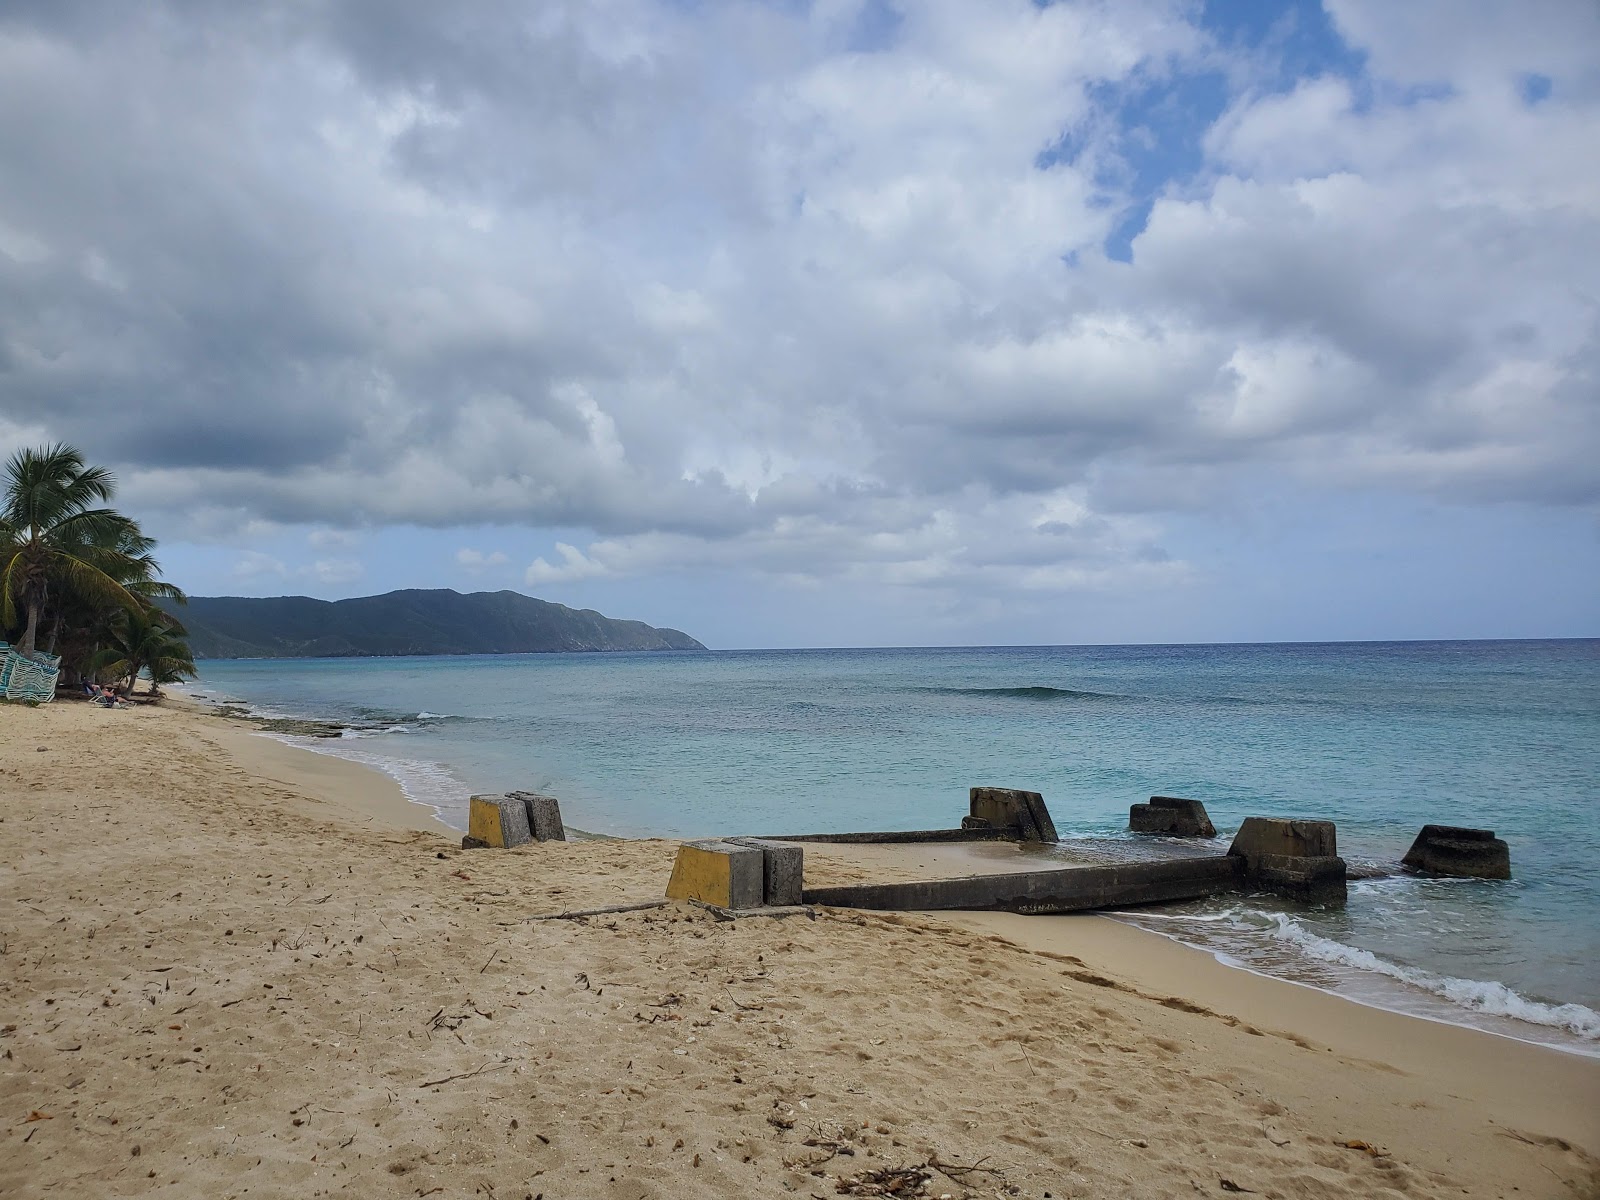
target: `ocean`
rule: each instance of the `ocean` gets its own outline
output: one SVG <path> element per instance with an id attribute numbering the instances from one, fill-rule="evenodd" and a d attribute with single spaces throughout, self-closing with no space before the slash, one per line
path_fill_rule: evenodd
<path id="1" fill-rule="evenodd" d="M 559 796 L 568 826 L 616 836 L 923 828 L 957 825 L 972 784 L 1041 791 L 1065 840 L 1138 850 L 1126 829 L 1128 806 L 1158 793 L 1202 799 L 1220 832 L 1219 849 L 1246 815 L 1333 819 L 1341 853 L 1350 863 L 1393 868 L 1423 823 L 1491 827 L 1512 847 L 1512 881 L 1432 880 L 1401 874 L 1352 882 L 1348 907 L 1335 912 L 1247 896 L 1132 911 L 1122 918 L 1211 952 L 1224 962 L 1387 1008 L 1600 1056 L 1600 640 L 1548 641 L 693 652 L 205 662 L 192 694 L 243 702 L 261 714 L 349 722 L 341 739 L 284 739 L 384 769 L 452 826 L 464 829 L 469 794 L 523 788 Z"/>

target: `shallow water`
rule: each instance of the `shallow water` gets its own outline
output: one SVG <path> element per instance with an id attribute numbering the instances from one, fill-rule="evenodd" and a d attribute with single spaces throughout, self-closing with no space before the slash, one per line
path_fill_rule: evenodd
<path id="1" fill-rule="evenodd" d="M 1338 822 L 1340 852 L 1350 861 L 1393 865 L 1425 822 L 1492 827 L 1511 844 L 1515 879 L 1508 883 L 1391 878 L 1354 883 L 1349 907 L 1336 913 L 1238 897 L 1144 913 L 1134 919 L 1247 967 L 1342 992 L 1373 1003 L 1600 1053 L 1600 803 L 1600 641 L 802 651 L 208 662 L 196 691 L 241 699 L 266 712 L 356 721 L 359 733 L 311 748 L 345 754 L 392 771 L 411 795 L 461 828 L 469 793 L 522 787 L 559 795 L 568 824 L 605 833 L 689 836 L 721 832 L 925 827 L 956 824 L 973 783 L 1041 790 L 1063 836 L 1125 838 L 1128 805 L 1157 793 L 1201 798 L 1225 836 L 1247 815 L 1317 816 Z"/>

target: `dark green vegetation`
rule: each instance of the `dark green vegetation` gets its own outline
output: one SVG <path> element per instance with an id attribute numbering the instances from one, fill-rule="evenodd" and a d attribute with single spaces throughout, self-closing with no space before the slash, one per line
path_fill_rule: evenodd
<path id="1" fill-rule="evenodd" d="M 192 597 L 183 613 L 196 658 L 313 657 L 705 649 L 699 642 L 678 630 L 654 628 L 641 622 L 610 619 L 592 610 L 577 610 L 510 591 L 463 594 L 447 590 L 401 590 L 382 595 L 331 602 L 305 597 L 258 598 Z"/>
<path id="2" fill-rule="evenodd" d="M 160 580 L 153 539 L 144 535 L 136 522 L 106 506 L 113 497 L 116 482 L 106 469 L 87 465 L 78 450 L 61 444 L 17 452 L 6 464 L 0 497 L 0 636 L 13 641 L 22 655 L 60 655 L 63 683 L 88 678 L 111 681 L 127 692 L 142 671 L 152 678 L 152 689 L 195 674 L 182 625 L 170 610 L 185 599 L 176 587 Z"/>

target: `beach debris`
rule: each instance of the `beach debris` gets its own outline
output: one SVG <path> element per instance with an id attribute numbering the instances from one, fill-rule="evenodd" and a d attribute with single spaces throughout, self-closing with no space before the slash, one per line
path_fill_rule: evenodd
<path id="1" fill-rule="evenodd" d="M 531 915 L 512 922 L 498 922 L 503 926 L 513 926 L 534 921 L 557 920 L 577 920 L 595 916 L 641 911 L 666 907 L 671 901 L 663 899 L 649 901 L 628 903 L 552 913 Z"/>
<path id="2" fill-rule="evenodd" d="M 415 1086 L 420 1089 L 425 1089 L 499 1070 L 504 1068 L 511 1060 L 507 1058 L 502 1058 L 497 1061 L 483 1064 L 471 1071 L 454 1074 L 442 1078 L 421 1083 Z"/>
<path id="3" fill-rule="evenodd" d="M 1219 1179 L 1219 1185 L 1223 1191 L 1240 1194 L 1255 1194 L 1253 1189 L 1244 1188 L 1230 1179 L 1224 1178 Z"/>
<path id="4" fill-rule="evenodd" d="M 939 1155 L 935 1154 L 930 1157 L 925 1165 L 933 1167 L 942 1173 L 964 1184 L 966 1181 L 963 1177 L 970 1174 L 986 1174 L 1003 1179 L 1005 1175 L 1004 1168 L 985 1166 L 987 1155 L 971 1164 L 965 1165 L 944 1160 Z"/>
<path id="5" fill-rule="evenodd" d="M 1374 1158 L 1389 1157 L 1389 1152 L 1362 1140 L 1352 1139 L 1350 1140 L 1336 1140 L 1334 1144 L 1341 1147 L 1365 1152 Z"/>
<path id="6" fill-rule="evenodd" d="M 29 1123 L 54 1119 L 52 1115 L 43 1112 L 39 1110 L 31 1110 L 25 1118 L 23 1123 Z"/>
<path id="7" fill-rule="evenodd" d="M 835 1190 L 839 1195 L 915 1197 L 927 1195 L 926 1187 L 932 1176 L 923 1165 L 906 1167 L 888 1167 L 869 1169 L 836 1181 Z"/>

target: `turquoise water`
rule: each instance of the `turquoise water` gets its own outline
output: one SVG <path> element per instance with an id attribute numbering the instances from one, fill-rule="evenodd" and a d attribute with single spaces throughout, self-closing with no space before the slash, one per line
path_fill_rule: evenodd
<path id="1" fill-rule="evenodd" d="M 1342 913 L 1240 898 L 1139 913 L 1135 919 L 1239 965 L 1341 992 L 1363 1001 L 1595 1053 L 1600 1042 L 1600 641 L 731 652 L 209 662 L 195 691 L 244 700 L 262 712 L 353 721 L 363 727 L 337 742 L 304 744 L 383 767 L 460 829 L 469 793 L 527 787 L 559 796 L 569 825 L 615 835 L 914 828 L 956 824 L 971 784 L 1023 787 L 1043 792 L 1064 838 L 1125 840 L 1128 805 L 1160 792 L 1203 799 L 1225 839 L 1245 815 L 1313 816 L 1337 821 L 1340 851 L 1351 862 L 1393 866 L 1425 822 L 1492 827 L 1511 844 L 1514 881 L 1432 881 L 1403 876 L 1357 882 Z"/>

